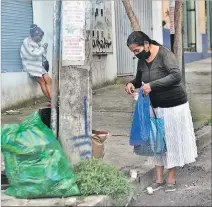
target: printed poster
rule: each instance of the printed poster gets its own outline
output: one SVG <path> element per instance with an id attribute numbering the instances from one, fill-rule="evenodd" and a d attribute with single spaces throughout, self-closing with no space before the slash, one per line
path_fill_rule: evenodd
<path id="1" fill-rule="evenodd" d="M 79 65 L 84 65 L 85 59 L 85 1 L 63 1 L 62 4 L 62 66 Z"/>

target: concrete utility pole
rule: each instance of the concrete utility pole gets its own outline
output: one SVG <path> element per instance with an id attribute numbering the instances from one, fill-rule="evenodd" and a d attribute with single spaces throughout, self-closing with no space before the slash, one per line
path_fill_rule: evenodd
<path id="1" fill-rule="evenodd" d="M 59 124 L 59 140 L 65 153 L 71 162 L 71 164 L 75 164 L 82 158 L 91 158 L 92 154 L 91 139 L 92 127 L 92 94 L 91 71 L 90 63 L 92 58 L 91 41 L 90 35 L 86 36 L 85 27 L 80 29 L 77 27 L 85 21 L 86 18 L 84 14 L 86 9 L 83 5 L 86 1 L 63 1 L 62 5 L 64 9 L 62 15 L 63 19 L 62 28 L 63 35 L 62 40 L 62 53 L 63 58 L 62 63 L 63 64 L 60 70 L 60 101 Z M 84 60 L 80 59 L 82 55 L 86 58 Z M 83 29 L 83 37 L 77 35 L 82 33 Z M 80 44 L 84 45 L 81 48 Z M 91 10 L 89 10 L 90 14 Z"/>
<path id="2" fill-rule="evenodd" d="M 53 53 L 52 72 L 52 85 L 51 110 L 51 127 L 56 137 L 58 136 L 58 105 L 59 85 L 59 78 L 60 58 L 60 40 L 61 14 L 61 1 L 54 1 L 53 20 Z"/>

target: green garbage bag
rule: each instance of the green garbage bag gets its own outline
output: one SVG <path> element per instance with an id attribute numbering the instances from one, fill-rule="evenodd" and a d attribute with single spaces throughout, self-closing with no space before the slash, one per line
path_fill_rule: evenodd
<path id="1" fill-rule="evenodd" d="M 68 161 L 59 143 L 56 139 L 53 133 L 41 120 L 41 118 L 38 113 L 34 113 L 18 124 L 10 124 L 2 126 L 2 133 L 1 146 L 5 161 L 5 166 L 6 174 L 8 178 L 10 187 L 5 192 L 5 194 L 20 198 L 24 198 L 59 197 L 67 197 L 81 194 L 75 182 L 75 177 Z"/>

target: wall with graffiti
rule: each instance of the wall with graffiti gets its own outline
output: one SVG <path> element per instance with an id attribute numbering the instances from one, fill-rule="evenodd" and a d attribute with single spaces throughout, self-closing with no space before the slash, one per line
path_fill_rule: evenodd
<path id="1" fill-rule="evenodd" d="M 100 0 L 96 0 L 91 3 L 93 3 L 92 8 L 92 21 L 93 25 L 92 36 L 92 41 L 93 53 L 101 54 L 102 53 L 112 53 L 113 51 L 112 31 L 112 14 L 111 1 Z"/>
<path id="2" fill-rule="evenodd" d="M 117 67 L 116 46 L 115 25 L 114 1 L 102 0 L 93 0 L 91 1 L 86 1 L 86 26 L 87 36 L 91 36 L 92 44 L 91 51 L 88 53 L 92 52 L 93 56 L 91 64 L 92 74 L 92 83 L 93 87 L 98 87 L 103 85 L 114 80 L 117 76 Z"/>

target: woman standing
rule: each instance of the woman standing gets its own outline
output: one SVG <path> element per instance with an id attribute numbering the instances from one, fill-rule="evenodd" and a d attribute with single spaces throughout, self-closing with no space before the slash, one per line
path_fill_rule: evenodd
<path id="1" fill-rule="evenodd" d="M 44 33 L 41 28 L 34 24 L 33 24 L 30 29 L 30 36 L 25 39 L 22 44 L 20 53 L 22 60 L 24 71 L 28 72 L 31 77 L 35 78 L 35 79 L 39 84 L 45 96 L 51 101 L 51 86 L 52 82 L 51 79 L 46 70 L 48 70 L 48 61 L 46 60 L 46 56 L 48 44 L 46 43 L 41 46 L 40 42 L 42 41 L 44 34 Z M 51 102 L 49 102 L 50 106 Z"/>
<path id="2" fill-rule="evenodd" d="M 156 182 L 151 185 L 154 191 L 164 187 L 166 192 L 175 191 L 176 189 L 176 167 L 179 166 L 181 167 L 189 163 L 194 162 L 197 156 L 197 151 L 196 142 L 192 120 L 192 119 L 186 92 L 184 86 L 181 82 L 181 73 L 174 54 L 168 49 L 162 46 L 155 41 L 151 40 L 147 35 L 139 31 L 137 31 L 130 34 L 127 41 L 127 45 L 129 48 L 136 56 L 139 59 L 136 77 L 133 81 L 127 84 L 125 89 L 128 94 L 133 94 L 134 89 L 142 87 L 142 82 L 144 83 L 142 90 L 144 95 L 149 95 L 151 103 L 157 115 L 162 117 L 164 121 L 165 140 L 167 149 L 167 152 L 150 158 L 150 161 L 154 163 L 156 172 Z M 163 175 L 164 168 L 168 168 L 168 175 L 167 184 L 165 181 Z"/>

